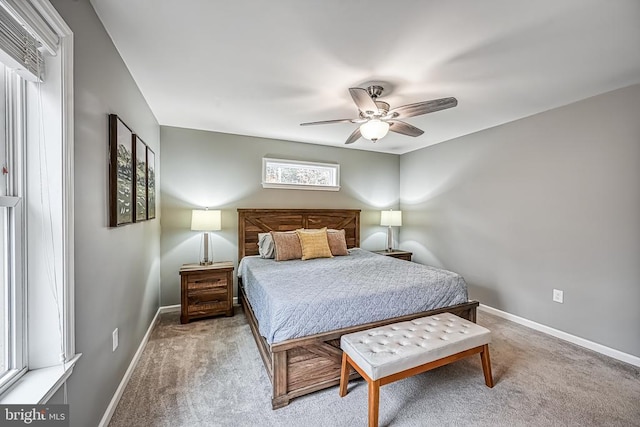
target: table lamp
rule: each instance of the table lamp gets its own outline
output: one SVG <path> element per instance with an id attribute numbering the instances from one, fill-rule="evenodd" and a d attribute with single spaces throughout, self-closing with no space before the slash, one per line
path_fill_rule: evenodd
<path id="1" fill-rule="evenodd" d="M 204 231 L 203 235 L 204 247 L 204 255 L 200 260 L 200 265 L 211 265 L 213 261 L 209 259 L 209 241 L 210 239 L 209 232 L 221 230 L 221 210 L 210 210 L 206 209 L 204 210 L 192 210 L 191 231 Z"/>
<path id="2" fill-rule="evenodd" d="M 392 226 L 402 226 L 402 211 L 397 211 L 390 210 L 388 211 L 381 211 L 381 217 L 380 226 L 388 226 L 387 233 L 387 251 L 392 253 L 393 249 L 393 231 Z"/>

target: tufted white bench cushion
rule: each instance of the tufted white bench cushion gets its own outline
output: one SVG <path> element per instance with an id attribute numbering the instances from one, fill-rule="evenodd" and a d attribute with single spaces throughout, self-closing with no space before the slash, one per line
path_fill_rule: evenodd
<path id="1" fill-rule="evenodd" d="M 369 405 L 369 427 L 378 427 L 379 390 L 380 386 L 421 373 L 475 354 L 480 353 L 486 386 L 493 387 L 493 380 L 490 367 L 489 344 L 491 340 L 491 334 L 489 330 L 474 323 L 449 313 L 444 313 L 345 335 L 341 336 L 341 347 L 343 351 L 340 387 L 340 397 L 347 395 L 347 389 L 350 367 L 354 368 L 368 383 Z"/>
<path id="2" fill-rule="evenodd" d="M 345 335 L 341 337 L 341 347 L 362 370 L 373 380 L 381 378 L 476 347 L 491 343 L 491 334 L 488 329 L 449 313 L 445 313 Z"/>

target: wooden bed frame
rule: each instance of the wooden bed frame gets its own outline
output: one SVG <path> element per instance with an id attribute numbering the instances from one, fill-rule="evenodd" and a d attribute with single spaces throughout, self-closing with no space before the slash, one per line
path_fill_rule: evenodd
<path id="1" fill-rule="evenodd" d="M 340 337 L 345 334 L 393 323 L 445 312 L 450 312 L 474 322 L 476 321 L 476 309 L 480 303 L 476 301 L 355 326 L 280 342 L 269 345 L 259 332 L 258 323 L 244 292 L 241 278 L 238 282 L 238 299 L 242 306 L 249 323 L 260 354 L 272 384 L 272 408 L 277 409 L 288 405 L 291 399 L 339 384 L 340 378 L 342 351 L 340 347 Z M 360 210 L 330 209 L 238 209 L 238 235 L 239 261 L 245 256 L 258 254 L 258 233 L 273 231 L 286 231 L 301 228 L 322 228 L 345 229 L 348 248 L 358 247 L 360 243 L 360 226 L 359 222 Z M 354 378 L 359 376 L 354 372 L 350 376 Z"/>

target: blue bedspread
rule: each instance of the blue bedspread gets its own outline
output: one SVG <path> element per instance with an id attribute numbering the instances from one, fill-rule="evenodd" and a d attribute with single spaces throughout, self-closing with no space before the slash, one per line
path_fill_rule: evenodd
<path id="1" fill-rule="evenodd" d="M 260 334 L 271 344 L 294 338 L 467 302 L 468 298 L 466 283 L 460 275 L 449 271 L 379 255 L 360 249 L 351 249 L 350 255 L 324 259 L 277 261 L 255 257 L 245 257 L 242 261 L 239 270 L 247 297 L 258 321 Z"/>

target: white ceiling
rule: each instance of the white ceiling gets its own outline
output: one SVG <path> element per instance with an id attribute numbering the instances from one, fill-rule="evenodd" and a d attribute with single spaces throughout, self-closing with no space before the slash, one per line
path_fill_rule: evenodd
<path id="1" fill-rule="evenodd" d="M 640 1 L 636 0 L 414 0 L 270 0 L 92 0 L 93 5 L 160 124 L 173 126 L 336 146 L 341 146 L 357 125 L 351 123 L 303 127 L 298 125 L 303 122 L 357 117 L 357 110 L 347 90 L 351 87 L 365 87 L 370 82 L 383 82 L 386 89 L 381 98 L 393 107 L 431 99 L 453 96 L 459 100 L 459 107 L 405 120 L 426 132 L 421 137 L 413 138 L 392 133 L 375 143 L 362 139 L 347 147 L 400 154 L 467 134 L 640 82 Z"/>

